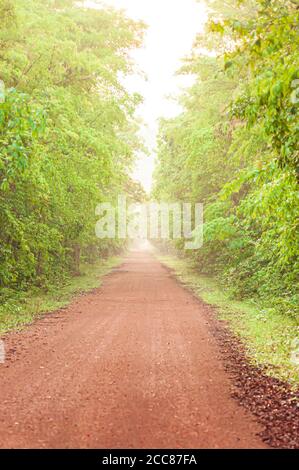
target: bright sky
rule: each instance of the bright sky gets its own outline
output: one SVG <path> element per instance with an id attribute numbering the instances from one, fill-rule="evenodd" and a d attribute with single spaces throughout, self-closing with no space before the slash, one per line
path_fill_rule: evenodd
<path id="1" fill-rule="evenodd" d="M 180 108 L 173 100 L 169 99 L 169 95 L 176 96 L 181 87 L 190 84 L 190 77 L 176 77 L 175 72 L 180 66 L 180 60 L 190 52 L 195 35 L 201 31 L 206 20 L 206 11 L 204 3 L 196 0 L 106 0 L 102 2 L 114 7 L 125 9 L 129 17 L 143 20 L 148 26 L 143 49 L 132 52 L 132 55 L 140 69 L 146 73 L 147 81 L 137 74 L 126 79 L 126 85 L 130 91 L 138 91 L 144 98 L 144 102 L 139 108 L 138 112 L 145 124 L 141 131 L 146 143 L 150 150 L 150 157 L 140 154 L 133 177 L 141 182 L 145 189 L 149 191 L 151 186 L 155 155 L 156 139 L 158 127 L 158 118 L 163 117 L 171 117 L 176 115 L 180 112 Z M 94 6 L 97 1 L 86 1 L 90 6 Z"/>

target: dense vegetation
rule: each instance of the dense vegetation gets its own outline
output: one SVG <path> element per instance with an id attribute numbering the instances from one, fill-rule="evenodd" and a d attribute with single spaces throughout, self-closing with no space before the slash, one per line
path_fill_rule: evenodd
<path id="1" fill-rule="evenodd" d="M 92 260 L 99 256 L 105 256 L 121 242 L 97 240 L 95 236 L 95 206 L 104 200 L 113 200 L 120 191 L 134 194 L 136 187 L 128 175 L 134 159 L 134 151 L 139 147 L 133 113 L 140 100 L 139 95 L 129 95 L 122 85 L 121 78 L 133 69 L 128 52 L 142 43 L 143 25 L 125 18 L 123 14 L 109 9 L 91 10 L 78 6 L 78 2 L 67 0 L 0 0 L 0 77 L 2 81 L 0 107 L 0 281 L 2 301 L 15 289 L 21 290 L 33 285 L 42 286 L 79 271 L 80 260 Z"/>
<path id="2" fill-rule="evenodd" d="M 218 276 L 234 295 L 240 298 L 257 298 L 264 303 L 298 319 L 298 248 L 299 244 L 298 209 L 299 154 L 298 150 L 299 130 L 298 121 L 299 91 L 299 2 L 282 0 L 257 0 L 239 2 L 232 0 L 228 2 L 210 1 L 211 15 L 205 34 L 198 37 L 191 55 L 180 72 L 194 74 L 195 84 L 180 97 L 184 111 L 177 118 L 161 121 L 154 195 L 158 199 L 199 202 L 204 202 L 204 247 L 200 250 L 184 253 L 196 260 L 200 272 Z M 183 251 L 183 244 L 176 242 L 177 248 Z"/>
<path id="3" fill-rule="evenodd" d="M 125 192 L 134 199 L 142 197 L 142 189 L 129 178 L 135 154 L 142 144 L 138 140 L 134 112 L 142 97 L 136 94 L 130 95 L 122 84 L 122 77 L 133 70 L 128 52 L 141 44 L 144 25 L 128 19 L 122 13 L 107 9 L 91 10 L 71 0 L 0 0 L 0 287 L 1 301 L 31 286 L 46 286 L 80 270 L 80 262 L 93 260 L 117 250 L 122 240 L 98 240 L 95 236 L 95 207 L 102 201 L 114 201 L 119 193 Z M 183 254 L 193 258 L 202 273 L 217 275 L 234 296 L 241 298 L 256 298 L 296 318 L 298 301 L 298 205 L 299 157 L 298 149 L 299 57 L 299 2 L 295 0 L 231 0 L 224 2 L 209 0 L 210 20 L 204 34 L 198 36 L 191 55 L 185 61 L 180 73 L 194 75 L 194 85 L 179 97 L 184 111 L 178 117 L 161 121 L 154 195 L 158 200 L 203 202 L 205 207 L 204 248 Z M 183 244 L 181 240 L 175 244 L 183 253 Z"/>

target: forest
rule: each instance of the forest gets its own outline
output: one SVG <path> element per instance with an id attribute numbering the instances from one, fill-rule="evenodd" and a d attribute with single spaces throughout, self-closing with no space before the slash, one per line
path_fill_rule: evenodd
<path id="1" fill-rule="evenodd" d="M 179 451 L 182 463 L 216 464 L 243 462 L 271 464 L 271 454 L 218 453 L 223 449 L 299 449 L 299 192 L 299 0 L 0 0 L 0 449 L 97 449 L 96 453 L 75 454 L 74 463 L 108 463 L 132 466 L 146 463 L 175 465 Z M 186 211 L 192 229 L 183 232 L 180 218 L 180 237 L 163 237 L 163 220 L 147 237 L 129 236 L 130 229 L 138 235 L 134 217 L 142 214 L 143 234 L 151 215 L 141 210 L 159 206 L 203 207 L 203 223 L 196 227 L 196 212 Z M 285 452 L 272 457 L 275 464 L 297 465 Z M 60 464 L 65 455 L 70 464 L 73 454 L 38 454 Z M 19 454 L 21 466 L 35 456 L 29 452 Z M 124 453 L 120 449 L 143 449 L 146 453 Z M 217 449 L 217 453 L 199 453 L 196 449 Z M 124 201 L 133 208 L 121 213 Z M 147 449 L 173 449 L 165 453 Z M 166 220 L 175 219 L 175 210 Z"/>
<path id="2" fill-rule="evenodd" d="M 128 52 L 142 44 L 145 25 L 129 19 L 120 12 L 110 9 L 92 10 L 73 8 L 73 1 L 1 0 L 0 54 L 2 93 L 0 108 L 0 214 L 1 228 L 0 281 L 2 302 L 15 292 L 34 285 L 41 286 L 79 272 L 81 260 L 88 261 L 117 251 L 122 243 L 118 240 L 97 240 L 94 233 L 96 203 L 106 200 L 114 200 L 119 193 L 126 193 L 133 199 L 144 198 L 143 190 L 130 176 L 136 154 L 142 147 L 134 112 L 143 97 L 128 92 L 122 84 L 121 76 L 130 73 L 134 66 Z M 204 248 L 184 255 L 194 258 L 201 272 L 218 276 L 222 283 L 231 286 L 232 295 L 241 298 L 257 298 L 295 318 L 298 314 L 298 182 L 299 178 L 298 127 L 299 78 L 298 33 L 299 6 L 297 1 L 246 1 L 210 2 L 210 18 L 204 33 L 197 36 L 193 49 L 178 73 L 192 75 L 195 83 L 178 98 L 184 112 L 174 119 L 161 119 L 158 143 L 158 155 L 152 199 L 200 202 L 204 205 Z M 184 246 L 181 240 L 175 244 L 179 251 Z"/>
<path id="3" fill-rule="evenodd" d="M 178 98 L 184 110 L 177 118 L 161 121 L 158 145 L 158 162 L 155 174 L 154 196 L 159 199 L 200 202 L 204 203 L 204 247 L 200 250 L 183 254 L 193 258 L 200 272 L 218 277 L 223 285 L 228 286 L 235 298 L 258 298 L 260 302 L 298 320 L 298 291 L 299 205 L 298 192 L 299 170 L 299 127 L 298 114 L 299 92 L 299 5 L 297 1 L 259 0 L 242 2 L 210 2 L 213 9 L 205 33 L 198 36 L 192 52 L 178 73 L 194 74 L 194 85 Z M 182 251 L 183 244 L 180 240 L 175 247 Z"/>
<path id="4" fill-rule="evenodd" d="M 1 80 L 3 97 L 0 104 L 0 217 L 1 225 L 0 284 L 2 302 L 15 293 L 33 285 L 42 286 L 79 272 L 81 261 L 91 262 L 95 257 L 104 257 L 118 250 L 123 243 L 118 240 L 97 240 L 94 233 L 95 207 L 100 201 L 115 200 L 118 194 L 125 193 L 134 200 L 144 196 L 142 188 L 130 176 L 136 154 L 142 147 L 134 114 L 142 96 L 128 93 L 120 79 L 134 68 L 129 52 L 142 44 L 145 25 L 129 19 L 122 13 L 111 9 L 92 10 L 73 8 L 73 1 L 0 0 Z M 199 202 L 204 203 L 204 248 L 184 253 L 195 260 L 201 272 L 218 276 L 223 284 L 231 286 L 232 295 L 241 298 L 256 298 L 298 319 L 298 203 L 299 158 L 298 146 L 299 58 L 298 54 L 299 38 L 298 30 L 299 6 L 296 1 L 234 1 L 225 2 L 210 1 L 210 18 L 204 33 L 197 36 L 193 49 L 177 74 L 192 74 L 195 83 L 177 98 L 184 111 L 174 119 L 161 119 L 158 143 L 158 153 L 152 199 Z M 175 248 L 182 250 L 183 242 L 178 241 Z"/>
<path id="5" fill-rule="evenodd" d="M 26 0 L 22 1 L 0 0 L 0 65 L 3 97 L 0 104 L 0 221 L 1 229 L 0 276 L 1 296 L 3 300 L 16 290 L 22 290 L 34 285 L 43 286 L 78 272 L 81 260 L 90 261 L 99 256 L 106 256 L 120 247 L 117 240 L 99 241 L 94 234 L 96 204 L 106 200 L 111 200 L 123 191 L 133 198 L 138 186 L 128 175 L 134 161 L 134 152 L 141 146 L 136 131 L 137 127 L 133 114 L 141 98 L 138 94 L 129 94 L 122 85 L 121 76 L 129 73 L 133 65 L 129 58 L 129 51 L 141 44 L 144 26 L 126 18 L 121 12 L 104 9 L 95 11 L 83 8 L 74 8 L 74 2 L 66 0 Z"/>

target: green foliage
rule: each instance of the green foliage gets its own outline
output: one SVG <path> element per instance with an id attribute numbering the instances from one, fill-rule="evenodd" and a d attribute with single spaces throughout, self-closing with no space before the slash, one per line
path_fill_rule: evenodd
<path id="1" fill-rule="evenodd" d="M 131 72 L 132 66 L 128 52 L 141 44 L 143 25 L 128 19 L 121 13 L 110 9 L 93 10 L 80 7 L 77 2 L 45 0 L 0 0 L 1 23 L 0 30 L 0 79 L 5 83 L 5 100 L 0 103 L 0 284 L 3 296 L 7 289 L 24 289 L 35 284 L 42 286 L 61 279 L 71 273 L 79 274 L 80 261 L 94 261 L 120 248 L 120 242 L 97 240 L 94 231 L 96 221 L 95 210 L 97 204 L 108 199 L 114 200 L 119 192 L 130 193 L 132 185 L 129 172 L 134 160 L 134 153 L 139 147 L 133 113 L 141 97 L 127 92 L 122 85 L 120 77 Z"/>
<path id="2" fill-rule="evenodd" d="M 197 39 L 191 56 L 187 60 L 181 72 L 195 74 L 196 82 L 180 100 L 185 112 L 171 120 L 161 122 L 158 161 L 155 177 L 154 197 L 204 203 L 204 248 L 187 255 L 193 258 L 201 272 L 218 275 L 225 286 L 230 286 L 230 293 L 237 297 L 259 298 L 262 302 L 298 319 L 298 280 L 299 268 L 298 257 L 299 235 L 298 160 L 298 102 L 295 81 L 299 72 L 298 53 L 299 39 L 298 28 L 299 12 L 292 2 L 268 1 L 241 2 L 240 15 L 237 10 L 238 2 L 232 0 L 224 5 L 211 1 L 216 10 L 212 11 L 208 31 Z M 202 46 L 216 51 L 215 58 L 202 55 Z"/>
<path id="3" fill-rule="evenodd" d="M 238 46 L 231 51 L 227 51 L 224 56 L 226 68 L 236 64 L 241 64 L 246 67 L 251 79 L 245 81 L 245 85 L 240 87 L 239 97 L 235 101 L 232 108 L 233 115 L 246 121 L 249 126 L 253 126 L 258 121 L 269 137 L 269 143 L 273 149 L 280 166 L 286 166 L 294 168 L 299 178 L 299 149 L 298 144 L 299 138 L 298 111 L 299 101 L 297 92 L 299 87 L 299 56 L 298 52 L 299 42 L 298 26 L 299 22 L 299 9 L 291 2 L 257 0 L 257 14 L 243 20 L 229 19 L 217 24 L 211 22 L 211 30 L 218 30 L 222 35 L 229 34 L 231 38 Z"/>

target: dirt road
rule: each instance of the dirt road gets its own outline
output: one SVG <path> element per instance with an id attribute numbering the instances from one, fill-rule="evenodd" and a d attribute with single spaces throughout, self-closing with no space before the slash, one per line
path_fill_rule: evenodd
<path id="1" fill-rule="evenodd" d="M 135 252 L 128 257 L 122 266 L 106 278 L 102 287 L 77 299 L 66 309 L 46 316 L 20 332 L 7 335 L 4 339 L 8 354 L 6 362 L 0 366 L 0 446 L 12 448 L 74 448 L 239 448 L 266 447 L 256 435 L 261 429 L 253 417 L 231 398 L 231 382 L 224 368 L 217 345 L 207 326 L 207 319 L 199 303 L 168 272 L 151 254 Z"/>

